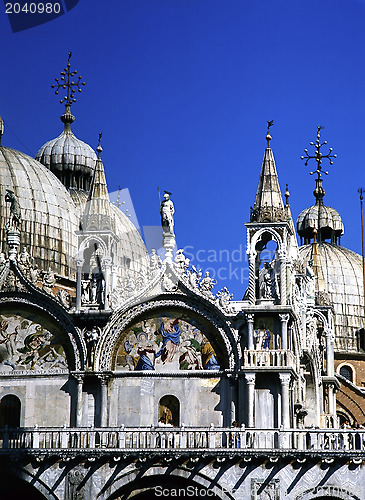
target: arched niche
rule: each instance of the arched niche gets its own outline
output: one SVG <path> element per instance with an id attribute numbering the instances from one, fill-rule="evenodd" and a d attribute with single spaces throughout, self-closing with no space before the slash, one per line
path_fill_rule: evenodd
<path id="1" fill-rule="evenodd" d="M 20 304 L 8 304 L 0 304 L 0 372 L 15 372 L 19 370 L 66 370 L 75 366 L 75 357 L 69 338 L 62 325 L 54 318 L 37 308 Z"/>
<path id="2" fill-rule="evenodd" d="M 139 315 L 121 329 L 113 349 L 112 358 L 112 369 L 118 371 L 141 371 L 148 370 L 162 372 L 174 372 L 182 370 L 218 370 L 230 367 L 230 362 L 228 358 L 231 353 L 227 352 L 227 338 L 223 338 L 222 332 L 206 318 L 187 308 L 171 307 L 159 307 Z"/>
<path id="3" fill-rule="evenodd" d="M 162 397 L 159 402 L 158 413 L 158 419 L 159 423 L 166 424 L 170 424 L 176 427 L 180 427 L 180 403 L 178 398 L 173 395 L 169 394 Z"/>
<path id="4" fill-rule="evenodd" d="M 1 398 L 0 403 L 0 428 L 7 426 L 10 428 L 15 428 L 20 426 L 21 414 L 21 401 L 16 395 L 12 394 L 7 394 Z"/>
<path id="5" fill-rule="evenodd" d="M 266 229 L 255 234 L 251 242 L 251 250 L 255 256 L 255 268 L 254 272 L 255 280 L 254 286 L 255 290 L 256 299 L 280 301 L 280 264 L 278 256 L 282 246 L 281 240 L 278 234 L 274 231 Z"/>

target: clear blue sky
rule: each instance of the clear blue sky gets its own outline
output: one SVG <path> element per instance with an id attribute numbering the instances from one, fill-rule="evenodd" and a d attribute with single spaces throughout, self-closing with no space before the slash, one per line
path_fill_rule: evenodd
<path id="1" fill-rule="evenodd" d="M 282 190 L 289 184 L 293 218 L 313 203 L 314 180 L 300 158 L 310 141 L 315 141 L 317 124 L 325 126 L 322 136 L 338 156 L 324 182 L 326 204 L 339 210 L 346 227 L 342 245 L 361 253 L 361 239 L 358 188 L 365 185 L 363 147 L 364 137 L 365 55 L 365 0 L 167 0 L 81 0 L 70 12 L 46 24 L 13 34 L 3 8 L 0 14 L 1 51 L 0 112 L 8 126 L 2 143 L 34 156 L 41 145 L 61 132 L 63 124 L 58 120 L 63 110 L 50 86 L 66 64 L 68 51 L 73 50 L 72 64 L 87 82 L 72 110 L 76 118 L 72 131 L 81 139 L 96 147 L 98 132 L 103 131 L 103 157 L 110 192 L 120 187 L 128 188 L 141 226 L 160 225 L 157 187 L 171 191 L 176 208 L 175 227 L 179 247 L 191 246 L 188 252 L 203 258 L 221 250 L 233 251 L 241 248 L 245 259 L 246 234 L 243 223 L 249 219 L 249 207 L 253 204 L 264 151 L 267 120 L 274 120 L 272 144 Z M 246 287 L 233 275 L 231 280 L 220 279 L 216 289 L 226 285 L 239 300 Z M 230 254 L 231 269 L 247 266 L 246 262 L 233 262 Z M 217 268 L 229 267 L 224 253 L 223 262 L 213 264 Z M 204 269 L 212 265 L 208 262 L 194 262 Z M 233 260 L 240 259 L 237 251 Z"/>

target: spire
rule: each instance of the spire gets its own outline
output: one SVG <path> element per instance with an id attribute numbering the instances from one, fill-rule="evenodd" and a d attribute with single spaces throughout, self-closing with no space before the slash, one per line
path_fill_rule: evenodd
<path id="1" fill-rule="evenodd" d="M 60 117 L 61 121 L 65 124 L 65 131 L 71 131 L 71 125 L 75 119 L 71 112 L 71 107 L 72 103 L 76 102 L 74 95 L 76 91 L 81 92 L 81 85 L 85 85 L 85 82 L 82 82 L 82 77 L 78 76 L 77 82 L 72 79 L 77 73 L 77 69 L 71 72 L 70 67 L 71 67 L 70 63 L 72 52 L 69 52 L 68 56 L 68 60 L 66 68 L 60 73 L 61 79 L 55 77 L 56 84 L 51 85 L 51 87 L 56 89 L 54 94 L 58 95 L 60 89 L 67 90 L 66 96 L 61 99 L 60 102 L 61 104 L 65 103 L 65 113 Z"/>
<path id="2" fill-rule="evenodd" d="M 114 224 L 114 220 L 110 206 L 111 207 L 107 186 L 104 168 L 101 156 L 102 151 L 101 142 L 102 135 L 100 132 L 97 150 L 98 156 L 96 163 L 94 175 L 91 186 L 88 199 L 85 210 L 83 220 L 83 230 L 112 230 Z"/>
<path id="3" fill-rule="evenodd" d="M 262 166 L 254 205 L 251 211 L 250 222 L 278 222 L 286 220 L 283 202 L 281 193 L 273 154 L 270 145 L 271 137 L 269 129 L 273 125 L 273 121 L 268 121 L 268 126 L 266 138 L 267 142 L 267 147 L 265 152 Z"/>

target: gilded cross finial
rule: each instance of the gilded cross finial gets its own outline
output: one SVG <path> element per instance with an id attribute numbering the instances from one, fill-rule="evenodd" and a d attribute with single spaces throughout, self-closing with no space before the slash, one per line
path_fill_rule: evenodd
<path id="1" fill-rule="evenodd" d="M 270 134 L 270 132 L 269 130 L 272 125 L 273 127 L 274 122 L 272 119 L 271 121 L 267 121 L 268 126 L 267 129 L 267 134 L 266 138 L 267 142 L 267 147 L 270 148 L 270 141 L 272 138 Z"/>
<path id="2" fill-rule="evenodd" d="M 51 85 L 51 88 L 55 88 L 55 94 L 58 96 L 60 89 L 67 90 L 67 94 L 64 98 L 60 100 L 60 104 L 65 103 L 65 106 L 71 106 L 72 103 L 76 101 L 74 96 L 76 91 L 81 92 L 81 86 L 86 84 L 81 81 L 82 77 L 78 75 L 78 79 L 74 82 L 73 77 L 77 74 L 77 70 L 71 71 L 70 67 L 71 67 L 70 63 L 72 52 L 69 52 L 68 57 L 67 67 L 61 72 L 60 71 L 61 78 L 55 78 L 56 84 Z"/>
<path id="3" fill-rule="evenodd" d="M 319 180 L 322 172 L 327 175 L 329 173 L 326 171 L 322 171 L 322 166 L 321 166 L 323 159 L 327 158 L 330 162 L 330 165 L 334 165 L 333 164 L 332 158 L 336 158 L 338 156 L 332 154 L 333 148 L 329 148 L 329 152 L 325 155 L 321 153 L 321 147 L 327 144 L 327 140 L 322 143 L 320 141 L 320 132 L 325 128 L 321 126 L 317 126 L 317 138 L 316 143 L 311 142 L 310 145 L 315 146 L 315 153 L 313 156 L 309 155 L 307 149 L 304 150 L 306 156 L 300 156 L 303 161 L 305 158 L 305 166 L 307 166 L 310 159 L 314 159 L 317 163 L 317 169 L 309 174 L 312 175 L 316 172 Z"/>
<path id="4" fill-rule="evenodd" d="M 119 209 L 124 203 L 125 205 L 125 201 L 120 202 L 121 188 L 119 184 L 117 199 L 114 203 L 114 205 L 118 207 Z"/>

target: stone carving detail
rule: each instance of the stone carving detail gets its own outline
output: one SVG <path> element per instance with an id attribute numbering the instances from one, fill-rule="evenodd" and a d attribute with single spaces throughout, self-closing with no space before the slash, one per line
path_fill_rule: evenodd
<path id="1" fill-rule="evenodd" d="M 230 293 L 226 287 L 224 287 L 224 288 L 217 292 L 216 298 L 216 302 L 218 306 L 226 312 L 230 312 L 231 307 L 230 306 L 230 302 L 234 295 Z"/>
<path id="2" fill-rule="evenodd" d="M 69 309 L 71 305 L 71 297 L 69 293 L 65 290 L 64 289 L 60 289 L 57 293 L 56 297 L 59 302 L 67 309 Z"/>
<path id="3" fill-rule="evenodd" d="M 171 193 L 165 191 L 164 198 L 161 204 L 160 210 L 161 218 L 161 224 L 164 232 L 173 235 L 174 233 L 174 220 L 173 216 L 175 211 L 173 202 L 170 199 Z"/>
<path id="4" fill-rule="evenodd" d="M 102 273 L 94 273 L 86 280 L 81 280 L 81 290 L 82 288 L 81 297 L 81 302 L 83 306 L 95 306 L 99 307 L 104 304 L 105 296 L 105 283 L 104 278 Z"/>
<path id="5" fill-rule="evenodd" d="M 190 260 L 186 258 L 183 253 L 183 249 L 179 249 L 176 254 L 174 262 L 174 267 L 176 272 L 180 274 L 184 273 L 187 269 L 188 269 Z"/>
<path id="6" fill-rule="evenodd" d="M 280 500 L 280 483 L 279 479 L 275 479 L 267 483 L 263 480 L 253 479 L 251 481 L 251 500 Z"/>
<path id="7" fill-rule="evenodd" d="M 259 274 L 259 292 L 260 298 L 269 299 L 279 299 L 280 297 L 278 278 L 277 274 L 274 268 L 274 261 L 270 263 L 265 262 L 263 267 Z"/>
<path id="8" fill-rule="evenodd" d="M 85 472 L 84 468 L 80 467 L 76 467 L 68 473 L 66 477 L 65 488 L 65 500 L 83 500 L 85 497 L 85 487 L 80 485 L 85 478 Z"/>
<path id="9" fill-rule="evenodd" d="M 37 266 L 33 264 L 33 259 L 29 253 L 27 248 L 28 247 L 24 246 L 18 258 L 17 263 L 19 269 L 24 276 L 33 283 L 37 282 L 39 275 L 39 271 Z"/>
<path id="10" fill-rule="evenodd" d="M 212 293 L 211 291 L 216 284 L 218 284 L 216 280 L 211 278 L 209 273 L 208 270 L 205 274 L 205 275 L 201 281 L 199 286 L 202 293 L 210 298 L 214 298 Z"/>
<path id="11" fill-rule="evenodd" d="M 193 289 L 199 288 L 199 282 L 202 276 L 202 273 L 200 269 L 198 271 L 195 266 L 191 266 L 193 267 L 187 271 L 187 275 L 190 285 Z"/>
<path id="12" fill-rule="evenodd" d="M 125 276 L 118 278 L 117 283 L 112 292 L 111 297 L 111 303 L 113 307 L 120 305 L 131 297 L 135 295 L 140 291 L 146 286 L 146 276 L 141 273 L 135 272 L 128 270 Z M 148 278 L 151 279 L 153 276 L 149 274 Z M 156 268 L 155 272 L 158 270 Z"/>
<path id="13" fill-rule="evenodd" d="M 50 267 L 47 272 L 44 272 L 42 281 L 43 287 L 43 291 L 48 294 L 53 296 L 53 289 L 56 283 L 56 276 L 54 272 L 53 272 Z"/>
<path id="14" fill-rule="evenodd" d="M 98 341 L 101 334 L 101 331 L 99 327 L 94 326 L 91 330 L 84 329 L 84 338 L 86 343 L 87 349 L 87 357 L 86 359 L 87 367 L 91 369 L 94 368 L 95 360 L 95 356 L 96 346 Z"/>
<path id="15" fill-rule="evenodd" d="M 306 315 L 306 333 L 304 341 L 304 347 L 309 351 L 311 350 L 315 342 L 316 337 L 317 333 L 317 320 L 312 309 L 308 309 Z"/>
<path id="16" fill-rule="evenodd" d="M 162 284 L 165 291 L 169 292 L 176 291 L 178 287 L 177 279 L 174 277 L 172 273 L 166 273 L 163 278 L 163 282 Z"/>
<path id="17" fill-rule="evenodd" d="M 6 189 L 5 202 L 10 203 L 10 216 L 9 220 L 6 225 L 6 229 L 9 231 L 14 231 L 18 230 L 21 224 L 21 215 L 20 206 L 18 201 L 13 191 Z"/>
<path id="18" fill-rule="evenodd" d="M 324 291 L 320 291 L 315 293 L 315 301 L 316 305 L 323 306 L 329 306 L 332 304 L 331 299 L 328 293 Z"/>
<path id="19" fill-rule="evenodd" d="M 149 262 L 149 276 L 151 277 L 160 269 L 162 265 L 162 261 L 159 255 L 157 254 L 155 249 L 152 249 L 152 253 Z"/>

